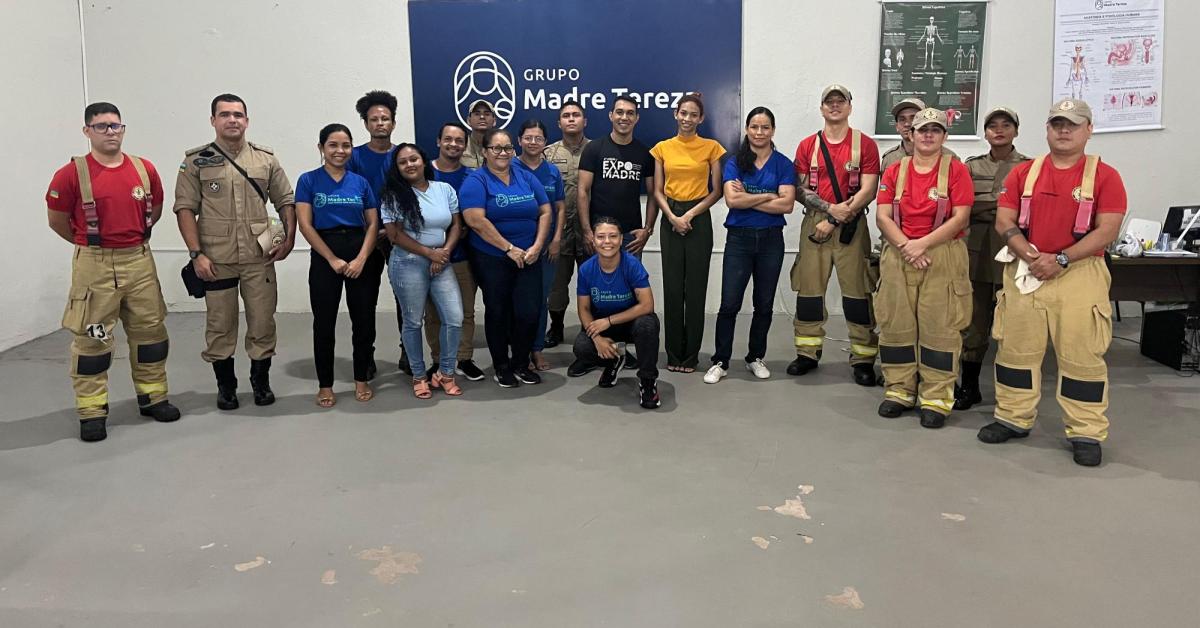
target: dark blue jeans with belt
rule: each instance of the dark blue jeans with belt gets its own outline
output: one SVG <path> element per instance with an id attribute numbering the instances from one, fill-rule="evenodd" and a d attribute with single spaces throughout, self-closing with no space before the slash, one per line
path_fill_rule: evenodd
<path id="1" fill-rule="evenodd" d="M 773 312 L 774 297 L 784 257 L 783 227 L 756 228 L 730 227 L 727 233 L 722 269 L 721 300 L 716 327 L 716 349 L 711 361 L 727 369 L 731 358 L 736 321 L 748 283 L 753 279 L 753 315 L 749 337 L 749 349 L 744 361 L 748 363 L 765 356 L 768 333 Z"/>

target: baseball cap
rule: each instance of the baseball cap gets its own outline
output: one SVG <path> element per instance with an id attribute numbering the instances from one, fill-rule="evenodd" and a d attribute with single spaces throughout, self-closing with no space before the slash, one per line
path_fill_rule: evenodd
<path id="1" fill-rule="evenodd" d="M 1064 118 L 1076 124 L 1092 123 L 1092 112 L 1089 105 L 1085 101 L 1074 99 L 1064 99 L 1057 102 L 1050 110 L 1047 122 L 1049 122 L 1056 118 Z"/>
<path id="2" fill-rule="evenodd" d="M 913 131 L 918 131 L 923 127 L 930 124 L 938 124 L 944 130 L 948 130 L 948 118 L 945 112 L 941 110 L 933 108 L 925 108 L 916 114 L 912 127 Z"/>
<path id="3" fill-rule="evenodd" d="M 469 113 L 474 111 L 481 105 L 486 107 L 488 111 L 494 113 L 494 109 L 491 103 L 484 99 L 477 99 L 471 103 L 471 105 L 467 111 Z"/>
<path id="4" fill-rule="evenodd" d="M 1015 126 L 1019 126 L 1020 123 L 1019 118 L 1016 112 L 1010 108 L 1003 106 L 996 106 L 989 110 L 984 117 L 983 121 L 985 126 L 989 123 L 991 119 L 999 115 L 1005 116 L 1011 119 Z"/>
<path id="5" fill-rule="evenodd" d="M 926 108 L 926 104 L 921 99 L 913 97 L 902 99 L 892 107 L 891 112 L 894 118 L 898 116 L 901 111 L 908 108 L 915 108 L 919 110 L 922 110 Z"/>
<path id="6" fill-rule="evenodd" d="M 840 93 L 842 95 L 848 100 L 852 100 L 852 96 L 850 90 L 841 84 L 831 84 L 823 89 L 821 96 L 821 102 L 824 102 L 829 95 L 834 92 Z"/>

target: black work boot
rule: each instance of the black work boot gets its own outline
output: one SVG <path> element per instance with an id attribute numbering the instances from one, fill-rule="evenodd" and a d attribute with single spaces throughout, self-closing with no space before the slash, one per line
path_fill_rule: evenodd
<path id="1" fill-rule="evenodd" d="M 786 371 L 789 375 L 796 376 L 801 376 L 814 369 L 819 365 L 817 361 L 802 355 L 799 355 L 787 366 Z"/>
<path id="2" fill-rule="evenodd" d="M 1101 444 L 1097 443 L 1085 441 L 1071 440 L 1073 451 L 1073 459 L 1076 464 L 1083 466 L 1097 466 L 1101 464 L 1102 458 Z"/>
<path id="3" fill-rule="evenodd" d="M 217 407 L 222 410 L 233 410 L 239 408 L 239 402 L 237 396 L 237 380 L 234 369 L 234 358 L 232 357 L 216 361 L 212 363 L 218 386 Z"/>
<path id="4" fill-rule="evenodd" d="M 992 422 L 981 428 L 977 435 L 978 439 L 984 443 L 993 444 L 997 444 L 1002 443 L 1014 438 L 1026 438 L 1030 432 L 1019 432 L 999 422 Z"/>
<path id="5" fill-rule="evenodd" d="M 874 364 L 856 364 L 852 366 L 853 374 L 853 378 L 856 384 L 867 387 L 873 387 L 877 385 L 877 377 L 875 371 Z"/>
<path id="6" fill-rule="evenodd" d="M 969 410 L 973 405 L 983 402 L 979 386 L 979 380 L 982 364 L 977 362 L 961 361 L 961 384 L 955 386 L 954 393 L 955 397 L 954 410 Z"/>
<path id="7" fill-rule="evenodd" d="M 140 405 L 139 410 L 139 414 L 143 416 L 150 417 L 159 422 L 170 422 L 178 420 L 181 415 L 180 411 L 168 401 L 165 399 L 157 403 L 146 405 Z M 139 394 L 139 404 L 142 398 Z"/>
<path id="8" fill-rule="evenodd" d="M 921 426 L 930 429 L 938 429 L 944 427 L 947 416 L 929 408 L 921 408 L 919 411 Z"/>
<path id="9" fill-rule="evenodd" d="M 544 348 L 552 348 L 557 346 L 563 341 L 564 335 L 564 323 L 565 311 L 559 312 L 553 311 L 549 311 L 550 323 L 544 341 Z"/>
<path id="10" fill-rule="evenodd" d="M 80 440 L 87 442 L 96 442 L 104 440 L 107 436 L 106 427 L 106 416 L 80 420 Z"/>
<path id="11" fill-rule="evenodd" d="M 271 365 L 271 357 L 260 360 L 251 360 L 250 379 L 253 389 L 255 405 L 260 406 L 272 405 L 275 401 L 275 395 L 270 387 L 269 372 Z"/>

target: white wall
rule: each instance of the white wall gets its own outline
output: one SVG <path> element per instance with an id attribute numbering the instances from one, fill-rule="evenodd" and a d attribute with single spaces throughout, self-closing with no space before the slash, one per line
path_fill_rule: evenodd
<path id="1" fill-rule="evenodd" d="M 207 107 L 212 95 L 229 90 L 249 101 L 252 140 L 273 146 L 292 179 L 317 165 L 316 132 L 322 125 L 336 120 L 360 129 L 352 103 L 368 89 L 389 89 L 401 99 L 396 139 L 413 137 L 406 1 L 368 0 L 340 3 L 335 13 L 327 0 L 212 0 L 202 3 L 165 3 L 152 0 L 113 0 L 84 6 L 90 97 L 118 103 L 129 126 L 126 148 L 158 164 L 169 196 L 183 151 L 212 139 Z M 55 329 L 66 288 L 66 244 L 56 243 L 44 224 L 41 198 L 52 169 L 85 146 L 74 132 L 81 104 L 74 2 L 57 0 L 34 4 L 38 25 L 29 29 L 25 6 L 20 19 L 3 20 L 11 32 L 2 45 L 7 59 L 37 57 L 28 67 L 5 66 L 6 84 L 26 86 L 37 102 L 31 123 L 15 132 L 28 134 L 35 158 L 15 162 L 23 208 L 19 241 L 0 249 L 9 269 L 32 257 L 42 260 L 31 277 L 6 276 L 3 312 L 10 325 L 0 333 L 0 348 Z M 745 0 L 743 34 L 743 106 L 769 105 L 778 118 L 777 145 L 789 156 L 801 138 L 820 128 L 819 90 L 831 81 L 846 84 L 858 97 L 852 123 L 867 130 L 872 127 L 880 12 L 878 0 L 843 0 L 833 4 L 808 0 Z M 1200 195 L 1190 183 L 1200 131 L 1184 107 L 1200 100 L 1200 85 L 1190 79 L 1200 57 L 1189 43 L 1190 25 L 1200 24 L 1200 7 L 1195 2 L 1168 1 L 1165 42 L 1164 131 L 1096 135 L 1090 148 L 1123 173 L 1130 195 L 1130 215 L 1159 220 L 1169 205 L 1200 202 Z M 990 7 L 982 99 L 985 107 L 1002 103 L 1015 108 L 1026 121 L 1017 147 L 1029 154 L 1046 150 L 1041 122 L 1051 100 L 1053 5 L 1052 0 L 993 0 Z M 185 296 L 177 275 L 187 257 L 169 215 L 154 237 L 167 301 L 174 310 L 199 309 L 200 303 Z M 299 250 L 280 267 L 280 310 L 307 311 L 307 251 Z M 724 230 L 719 226 L 707 307 L 715 312 L 719 299 L 720 255 Z M 787 285 L 788 255 L 777 295 L 777 308 L 790 311 L 794 297 Z M 983 141 L 953 141 L 950 146 L 963 157 L 987 150 Z M 786 236 L 793 250 L 800 236 L 796 214 Z M 829 295 L 830 310 L 839 311 L 836 282 Z M 659 267 L 653 249 L 646 258 L 653 273 Z M 601 132 L 607 121 L 593 120 L 593 135 Z M 725 212 L 718 206 L 713 221 L 719 225 Z M 446 37 L 473 31 L 448 29 Z"/>

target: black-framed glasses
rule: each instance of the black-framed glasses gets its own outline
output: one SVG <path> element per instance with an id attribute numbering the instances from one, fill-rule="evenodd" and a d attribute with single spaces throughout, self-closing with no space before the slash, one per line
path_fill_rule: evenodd
<path id="1" fill-rule="evenodd" d="M 488 150 L 492 151 L 494 154 L 515 153 L 515 147 L 510 144 L 509 145 L 497 146 L 487 146 Z"/>
<path id="2" fill-rule="evenodd" d="M 97 123 L 88 125 L 94 132 L 102 134 L 110 131 L 113 133 L 119 133 L 126 129 L 126 125 L 121 123 Z"/>

